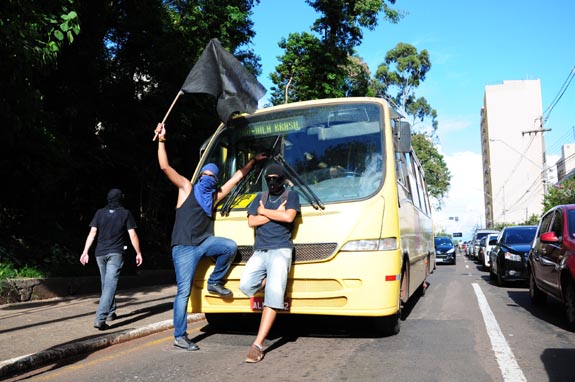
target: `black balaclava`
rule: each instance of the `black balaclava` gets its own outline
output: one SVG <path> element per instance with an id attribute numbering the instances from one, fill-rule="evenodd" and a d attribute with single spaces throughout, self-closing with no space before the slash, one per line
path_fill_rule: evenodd
<path id="1" fill-rule="evenodd" d="M 266 170 L 266 180 L 269 192 L 269 194 L 276 196 L 281 195 L 285 189 L 284 185 L 285 177 L 284 171 L 282 166 L 275 164 L 271 164 Z M 271 175 L 275 175 L 278 177 L 269 178 L 267 177 Z"/>
<path id="2" fill-rule="evenodd" d="M 112 189 L 108 192 L 107 197 L 107 202 L 108 200 L 107 208 L 112 209 L 117 209 L 122 207 L 121 202 L 123 198 L 123 194 L 121 190 L 119 189 Z"/>

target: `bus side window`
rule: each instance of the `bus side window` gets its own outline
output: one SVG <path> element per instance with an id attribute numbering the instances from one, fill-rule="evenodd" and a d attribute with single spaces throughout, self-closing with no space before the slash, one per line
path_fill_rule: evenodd
<path id="1" fill-rule="evenodd" d="M 406 192 L 408 198 L 411 200 L 413 199 L 411 186 L 408 180 L 408 166 L 407 159 L 404 153 L 396 152 L 396 166 L 397 178 L 398 182 L 402 185 Z"/>
<path id="2" fill-rule="evenodd" d="M 415 164 L 412 157 L 410 153 L 407 153 L 406 156 L 408 164 L 408 183 L 409 183 L 412 195 L 412 199 L 416 207 L 421 208 L 420 196 L 418 190 L 416 175 L 415 170 Z"/>
<path id="3" fill-rule="evenodd" d="M 421 205 L 421 207 L 423 212 L 427 213 L 425 214 L 430 214 L 431 211 L 429 203 L 429 200 L 427 196 L 423 174 L 423 169 L 418 164 L 417 169 L 417 173 L 418 189 L 421 196 L 422 207 Z"/>

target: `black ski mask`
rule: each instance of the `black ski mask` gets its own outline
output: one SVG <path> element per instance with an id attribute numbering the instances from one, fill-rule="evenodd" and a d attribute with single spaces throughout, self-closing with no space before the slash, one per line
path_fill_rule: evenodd
<path id="1" fill-rule="evenodd" d="M 123 198 L 123 194 L 121 190 L 117 189 L 112 189 L 108 192 L 107 197 L 107 208 L 112 209 L 117 209 L 122 207 L 121 203 Z"/>
<path id="2" fill-rule="evenodd" d="M 266 173 L 265 178 L 268 188 L 270 194 L 275 196 L 280 195 L 284 192 L 285 188 L 284 186 L 285 176 L 283 168 L 279 165 L 273 164 L 266 169 Z"/>

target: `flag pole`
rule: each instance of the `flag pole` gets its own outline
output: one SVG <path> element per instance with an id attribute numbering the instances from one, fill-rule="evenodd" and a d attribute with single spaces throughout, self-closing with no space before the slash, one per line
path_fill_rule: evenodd
<path id="1" fill-rule="evenodd" d="M 162 121 L 162 124 L 164 124 L 167 118 L 175 104 L 178 99 L 180 95 L 184 94 L 185 93 L 181 90 L 180 90 L 175 98 L 172 103 L 164 117 Z M 155 133 L 153 140 L 154 141 L 155 141 L 158 135 L 158 133 Z"/>

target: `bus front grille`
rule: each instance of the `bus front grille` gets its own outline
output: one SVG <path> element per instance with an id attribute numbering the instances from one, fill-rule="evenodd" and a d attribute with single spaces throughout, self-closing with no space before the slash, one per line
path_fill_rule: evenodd
<path id="1" fill-rule="evenodd" d="M 316 243 L 312 244 L 295 244 L 294 255 L 294 263 L 309 262 L 328 259 L 332 256 L 337 246 L 337 243 Z M 238 246 L 238 252 L 234 261 L 236 263 L 246 263 L 253 252 L 253 246 Z"/>

